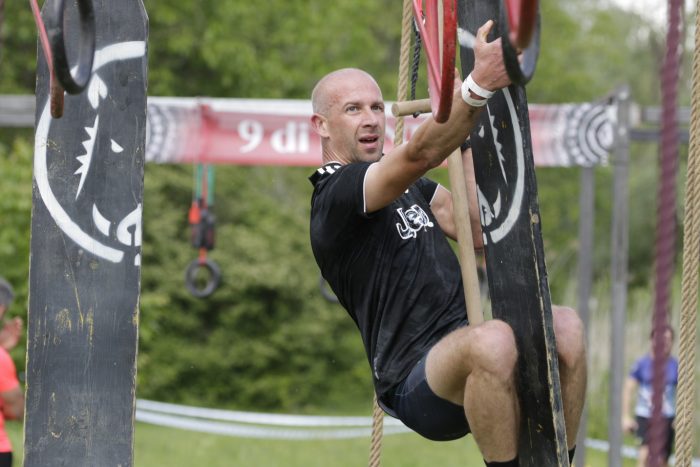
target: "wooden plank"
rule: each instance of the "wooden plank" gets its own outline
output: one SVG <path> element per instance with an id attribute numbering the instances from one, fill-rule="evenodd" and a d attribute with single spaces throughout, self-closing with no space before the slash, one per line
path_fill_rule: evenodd
<path id="1" fill-rule="evenodd" d="M 641 108 L 641 115 L 639 115 L 640 120 L 645 123 L 660 124 L 662 116 L 662 108 L 658 106 L 646 107 Z M 688 125 L 690 121 L 690 115 L 691 111 L 690 107 L 679 107 L 676 118 L 679 123 L 683 125 Z M 627 118 L 631 118 L 631 116 Z"/>
<path id="2" fill-rule="evenodd" d="M 66 96 L 63 118 L 50 118 L 48 92 L 48 71 L 42 53 L 38 59 L 29 306 L 28 321 L 27 389 L 24 453 L 26 466 L 133 466 L 133 441 L 141 243 L 141 222 L 146 119 L 147 19 L 141 0 L 95 0 L 97 51 L 90 87 L 78 96 Z M 66 1 L 66 41 L 69 52 L 76 50 L 79 42 L 77 9 Z"/>
<path id="3" fill-rule="evenodd" d="M 514 330 L 519 351 L 518 377 L 521 406 L 521 425 L 519 447 L 520 466 L 569 466 L 551 308 L 544 254 L 525 88 L 510 86 L 492 97 L 479 122 L 471 134 L 486 250 L 486 261 L 493 316 L 509 323 Z M 474 34 L 487 19 L 498 19 L 498 2 L 475 0 L 460 0 L 459 23 L 461 28 Z M 461 50 L 462 72 L 465 77 L 474 66 L 473 50 L 464 46 Z"/>
<path id="4" fill-rule="evenodd" d="M 660 142 L 660 130 L 652 128 L 635 128 L 629 130 L 629 140 L 637 142 Z M 680 129 L 678 133 L 679 141 L 684 144 L 688 144 L 689 140 L 689 130 L 685 129 Z"/>

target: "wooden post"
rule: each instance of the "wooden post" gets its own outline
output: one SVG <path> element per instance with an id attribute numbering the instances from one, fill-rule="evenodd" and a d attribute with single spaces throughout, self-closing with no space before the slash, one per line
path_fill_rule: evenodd
<path id="1" fill-rule="evenodd" d="M 469 194 L 467 189 L 461 150 L 457 148 L 448 158 L 448 170 L 453 206 L 453 216 L 457 234 L 458 252 L 469 325 L 477 325 L 484 321 L 474 247 L 469 210 Z M 442 16 L 443 10 L 442 2 L 438 2 L 440 33 L 440 57 L 442 57 L 442 50 L 443 36 L 442 29 L 443 20 Z"/>
<path id="2" fill-rule="evenodd" d="M 622 411 L 622 395 L 625 372 L 624 365 L 625 337 L 625 321 L 627 300 L 628 254 L 628 179 L 630 91 L 625 85 L 618 90 L 615 97 L 618 110 L 614 155 L 613 216 L 611 247 L 612 254 L 611 269 L 612 293 L 610 363 L 610 399 L 608 415 L 608 436 L 610 447 L 608 454 L 608 467 L 621 467 L 622 427 L 621 423 Z"/>
<path id="3" fill-rule="evenodd" d="M 550 298 L 544 255 L 525 88 L 514 85 L 495 93 L 471 134 L 484 238 L 488 278 L 494 318 L 505 320 L 513 328 L 519 352 L 518 375 L 518 389 L 521 406 L 521 424 L 519 446 L 519 465 L 537 467 L 569 465 Z M 487 19 L 499 19 L 499 3 L 479 0 L 460 0 L 459 26 L 473 34 Z M 473 49 L 463 47 L 461 51 L 462 71 L 465 76 L 472 70 L 474 63 Z"/>
<path id="4" fill-rule="evenodd" d="M 595 167 L 582 167 L 580 181 L 581 188 L 579 198 L 580 202 L 579 229 L 579 240 L 580 244 L 579 253 L 578 278 L 578 313 L 583 323 L 588 345 L 590 322 L 590 311 L 589 307 L 593 278 L 594 224 L 595 212 L 594 208 L 595 194 Z M 586 403 L 582 412 L 576 445 L 580 447 L 576 450 L 575 459 L 575 466 L 585 466 L 585 443 L 587 431 L 588 408 Z"/>
<path id="5" fill-rule="evenodd" d="M 39 53 L 38 62 L 28 325 L 26 418 L 24 437 L 25 467 L 69 466 L 132 466 L 141 252 L 141 225 L 146 122 L 147 18 L 141 0 L 95 0 L 97 47 L 91 82 L 82 94 L 66 97 L 63 118 L 54 120 L 49 113 L 49 75 L 43 54 Z M 73 2 L 66 2 L 65 39 L 69 51 L 77 49 L 80 35 L 79 18 Z"/>
<path id="6" fill-rule="evenodd" d="M 484 321 L 474 248 L 469 210 L 469 197 L 467 189 L 461 152 L 458 148 L 448 157 L 448 168 L 453 204 L 453 213 L 455 225 L 457 230 L 459 259 L 462 276 L 468 320 L 470 325 L 480 324 Z"/>

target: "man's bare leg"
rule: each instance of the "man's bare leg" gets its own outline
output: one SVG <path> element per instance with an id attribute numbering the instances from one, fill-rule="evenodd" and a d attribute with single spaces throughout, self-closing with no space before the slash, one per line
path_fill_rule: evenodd
<path id="1" fill-rule="evenodd" d="M 649 455 L 649 450 L 648 445 L 641 445 L 639 449 L 638 454 L 637 467 L 647 467 L 647 463 Z"/>
<path id="2" fill-rule="evenodd" d="M 482 324 L 459 329 L 447 335 L 429 351 L 426 363 L 426 374 L 428 385 L 435 394 L 456 404 L 463 405 L 473 436 L 485 459 L 490 462 L 504 462 L 514 459 L 517 455 L 519 422 L 520 412 L 515 380 L 517 351 L 512 329 L 501 320 L 491 320 Z"/>
<path id="3" fill-rule="evenodd" d="M 575 311 L 570 308 L 558 306 L 552 306 L 555 335 L 557 346 L 560 378 L 567 438 L 568 449 L 572 449 L 575 444 L 581 416 L 585 400 L 587 376 L 587 365 L 583 324 Z"/>

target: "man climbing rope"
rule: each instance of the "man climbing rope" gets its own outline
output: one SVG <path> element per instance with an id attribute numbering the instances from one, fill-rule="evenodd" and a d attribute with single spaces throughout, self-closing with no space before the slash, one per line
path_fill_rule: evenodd
<path id="1" fill-rule="evenodd" d="M 384 155 L 385 117 L 383 97 L 375 79 L 359 69 L 343 69 L 328 74 L 319 81 L 312 92 L 313 113 L 311 125 L 321 138 L 324 164 L 311 177 L 314 188 L 311 212 L 311 245 L 323 275 L 360 330 L 370 364 L 378 400 L 386 412 L 397 417 L 422 436 L 435 440 L 453 440 L 472 432 L 488 466 L 517 466 L 519 411 L 515 372 L 518 355 L 512 329 L 499 319 L 472 326 L 467 325 L 459 264 L 445 237 L 455 238 L 451 194 L 443 187 L 423 177 L 428 170 L 441 164 L 468 136 L 490 92 L 510 84 L 503 63 L 500 40 L 485 41 L 494 23 L 490 20 L 477 32 L 474 69 L 464 84 L 455 81 L 455 97 L 448 122 L 439 125 L 429 118 L 408 141 Z M 575 312 L 569 308 L 553 307 L 554 326 L 558 344 L 559 365 L 569 447 L 571 456 L 585 393 L 586 369 L 583 327 Z M 469 209 L 475 245 L 480 248 L 482 240 L 477 206 L 473 202 Z M 465 174 L 470 191 L 476 191 L 470 151 L 464 151 Z"/>

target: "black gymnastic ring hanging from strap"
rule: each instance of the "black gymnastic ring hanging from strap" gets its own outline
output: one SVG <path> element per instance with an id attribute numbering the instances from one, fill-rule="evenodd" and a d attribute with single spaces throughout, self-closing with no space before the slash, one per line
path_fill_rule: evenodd
<path id="1" fill-rule="evenodd" d="M 189 264 L 185 272 L 185 285 L 189 292 L 194 296 L 200 298 L 204 298 L 210 296 L 219 286 L 221 279 L 221 273 L 220 269 L 216 263 L 210 259 L 207 258 L 202 261 L 201 259 L 195 259 Z M 208 269 L 209 275 L 209 279 L 203 288 L 198 288 L 195 282 L 197 273 L 200 268 Z"/>
<path id="2" fill-rule="evenodd" d="M 520 36 L 519 31 L 511 31 L 510 23 L 506 3 L 518 3 L 505 0 L 501 0 L 500 5 L 500 23 L 504 63 L 508 74 L 513 83 L 523 86 L 528 83 L 534 74 L 540 50 L 540 15 L 536 0 L 534 3 L 537 10 L 534 14 L 534 19 L 532 24 L 519 24 L 518 28 L 532 28 L 531 32 L 525 35 L 530 38 L 526 47 L 522 48 L 522 54 L 519 58 L 517 49 L 518 45 L 513 43 L 514 36 Z"/>
<path id="3" fill-rule="evenodd" d="M 77 70 L 73 75 L 67 57 L 63 24 L 65 7 L 65 0 L 55 0 L 50 3 L 50 24 L 47 24 L 47 33 L 52 51 L 55 76 L 68 94 L 78 94 L 83 91 L 89 82 L 91 77 L 95 52 L 96 41 L 95 14 L 92 0 L 77 0 L 80 17 L 80 40 Z"/>

